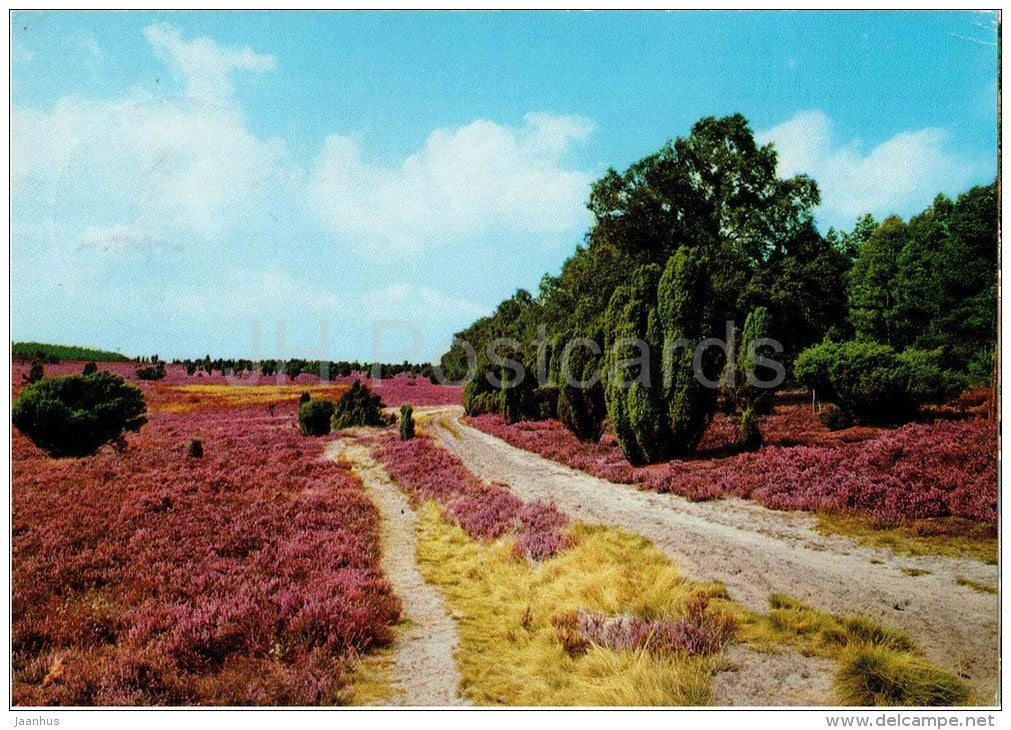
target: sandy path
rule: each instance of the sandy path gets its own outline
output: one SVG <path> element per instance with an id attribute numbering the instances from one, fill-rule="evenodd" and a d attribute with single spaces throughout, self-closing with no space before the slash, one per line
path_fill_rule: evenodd
<path id="1" fill-rule="evenodd" d="M 778 591 L 834 613 L 857 613 L 908 631 L 934 661 L 959 673 L 971 684 L 981 702 L 997 701 L 999 660 L 999 607 L 997 597 L 956 584 L 959 575 L 996 586 L 999 568 L 968 559 L 897 556 L 887 551 L 861 547 L 843 536 L 823 536 L 811 529 L 816 519 L 802 512 L 777 512 L 737 498 L 695 504 L 677 496 L 644 491 L 602 480 L 517 448 L 461 422 L 462 408 L 454 406 L 419 409 L 415 417 L 474 473 L 487 481 L 504 483 L 523 499 L 552 499 L 574 519 L 618 526 L 646 537 L 676 560 L 691 577 L 724 581 L 732 597 L 755 610 L 765 611 L 767 595 Z M 930 571 L 915 577 L 904 574 L 902 567 Z"/>
<path id="2" fill-rule="evenodd" d="M 404 614 L 394 646 L 393 693 L 390 704 L 410 706 L 443 706 L 464 704 L 456 692 L 461 680 L 454 657 L 459 638 L 455 621 L 450 617 L 447 605 L 440 591 L 423 580 L 415 561 L 417 517 L 405 497 L 381 465 L 374 460 L 366 447 L 339 439 L 328 446 L 327 456 L 332 459 L 343 457 L 351 463 L 354 472 L 362 481 L 369 496 L 382 515 L 383 571 L 403 605 Z"/>

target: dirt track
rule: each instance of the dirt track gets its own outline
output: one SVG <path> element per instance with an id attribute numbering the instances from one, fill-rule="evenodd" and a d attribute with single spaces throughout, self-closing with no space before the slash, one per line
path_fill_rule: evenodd
<path id="1" fill-rule="evenodd" d="M 907 631 L 925 650 L 931 660 L 960 674 L 969 682 L 981 703 L 997 702 L 999 661 L 999 606 L 997 596 L 981 593 L 957 584 L 957 576 L 997 585 L 999 568 L 968 559 L 897 556 L 888 551 L 865 548 L 842 536 L 823 536 L 812 529 L 814 518 L 805 513 L 773 511 L 737 498 L 695 504 L 675 495 L 657 494 L 602 480 L 517 448 L 461 422 L 462 408 L 457 406 L 421 408 L 415 413 L 424 428 L 464 462 L 468 469 L 486 481 L 503 483 L 524 499 L 551 499 L 575 520 L 617 526 L 643 535 L 677 561 L 688 576 L 724 581 L 732 597 L 755 610 L 765 610 L 767 596 L 779 591 L 831 612 L 860 614 Z M 915 577 L 904 574 L 901 568 L 914 568 L 930 572 Z"/>
<path id="2" fill-rule="evenodd" d="M 354 472 L 362 481 L 370 498 L 379 510 L 382 518 L 383 571 L 403 605 L 403 616 L 393 648 L 394 660 L 392 683 L 393 694 L 389 704 L 412 706 L 443 706 L 464 704 L 458 696 L 460 677 L 453 654 L 459 642 L 456 624 L 440 591 L 422 578 L 415 559 L 417 518 L 405 497 L 383 468 L 375 462 L 366 447 L 337 440 L 328 445 L 327 456 L 332 459 L 343 457 L 351 463 Z"/>

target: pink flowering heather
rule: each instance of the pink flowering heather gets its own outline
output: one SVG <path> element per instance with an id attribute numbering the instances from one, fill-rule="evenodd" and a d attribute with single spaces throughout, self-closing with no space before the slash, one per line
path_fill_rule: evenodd
<path id="1" fill-rule="evenodd" d="M 125 452 L 106 447 L 92 458 L 49 459 L 18 432 L 13 434 L 12 632 L 13 700 L 17 705 L 314 704 L 341 701 L 349 657 L 389 642 L 401 608 L 379 568 L 378 514 L 351 472 L 324 458 L 322 441 L 298 434 L 292 405 L 281 406 L 273 417 L 262 407 L 199 410 L 187 413 L 154 413 L 140 432 L 128 435 Z M 192 437 L 203 440 L 204 457 L 188 457 L 187 444 Z"/>
<path id="2" fill-rule="evenodd" d="M 238 388 L 263 386 L 290 385 L 314 386 L 320 384 L 319 374 L 303 373 L 290 380 L 285 376 L 264 376 L 257 372 L 244 371 L 237 375 L 225 377 L 218 370 L 209 375 L 201 369 L 189 376 L 183 365 L 168 365 L 165 369 L 165 377 L 157 381 L 139 381 L 135 374 L 137 364 L 130 362 L 100 362 L 98 368 L 121 376 L 140 386 L 146 393 L 162 393 L 169 389 L 165 386 L 196 385 L 234 385 Z M 405 373 L 375 381 L 367 374 L 356 373 L 349 376 L 332 376 L 328 384 L 350 386 L 356 379 L 365 382 L 380 395 L 387 406 L 394 407 L 407 403 L 418 406 L 459 404 L 461 400 L 462 387 L 434 384 L 428 378 L 411 376 Z M 45 376 L 80 374 L 85 363 L 68 361 L 55 364 L 44 364 Z M 16 393 L 19 389 L 30 368 L 30 363 L 14 363 L 12 369 L 12 382 Z"/>
<path id="3" fill-rule="evenodd" d="M 705 601 L 696 600 L 691 602 L 684 615 L 676 619 L 667 617 L 648 619 L 626 614 L 615 616 L 581 610 L 556 617 L 554 621 L 559 638 L 568 652 L 575 656 L 585 652 L 592 645 L 616 651 L 649 651 L 656 654 L 710 655 L 721 651 L 734 635 L 736 624 L 731 615 L 718 611 L 707 611 Z"/>
<path id="4" fill-rule="evenodd" d="M 581 443 L 557 421 L 528 422 L 506 425 L 499 415 L 489 414 L 468 419 L 470 424 L 519 447 L 613 482 L 633 484 L 653 491 L 674 493 L 693 500 L 705 500 L 733 494 L 775 509 L 839 512 L 868 516 L 890 523 L 935 517 L 955 516 L 997 525 L 997 442 L 995 425 L 983 418 L 942 419 L 890 429 L 862 427 L 833 433 L 822 427 L 806 405 L 781 405 L 762 423 L 767 445 L 757 452 L 735 453 L 730 449 L 733 435 L 726 418 L 715 420 L 695 458 L 641 467 L 629 466 L 611 434 L 596 444 Z"/>
<path id="5" fill-rule="evenodd" d="M 516 551 L 531 560 L 541 560 L 549 557 L 568 546 L 568 539 L 562 531 L 569 519 L 552 504 L 540 500 L 525 504 L 506 487 L 496 484 L 486 484 L 470 473 L 459 459 L 423 435 L 403 442 L 392 433 L 385 433 L 376 439 L 378 456 L 394 479 L 408 493 L 413 505 L 430 499 L 444 505 L 446 517 L 462 527 L 471 536 L 480 540 L 492 540 L 508 534 L 516 534 Z"/>

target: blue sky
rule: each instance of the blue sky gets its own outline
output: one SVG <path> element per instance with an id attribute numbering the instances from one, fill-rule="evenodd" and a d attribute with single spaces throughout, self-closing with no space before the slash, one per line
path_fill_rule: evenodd
<path id="1" fill-rule="evenodd" d="M 996 31 L 992 14 L 954 12 L 392 13 L 34 13 L 17 13 L 12 20 L 12 337 L 182 357 L 206 354 L 400 359 L 412 339 L 421 341 L 411 359 L 436 357 L 451 335 L 520 286 L 534 289 L 544 271 L 556 271 L 590 225 L 584 206 L 589 184 L 610 165 L 622 169 L 705 116 L 742 112 L 760 139 L 776 143 L 783 174 L 810 173 L 823 189 L 818 225 L 848 227 L 862 213 L 911 215 L 939 192 L 955 193 L 996 176 Z"/>

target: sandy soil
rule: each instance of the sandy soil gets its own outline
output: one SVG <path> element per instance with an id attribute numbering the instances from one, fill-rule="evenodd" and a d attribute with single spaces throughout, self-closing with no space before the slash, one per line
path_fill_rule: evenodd
<path id="1" fill-rule="evenodd" d="M 339 439 L 328 446 L 327 455 L 334 460 L 342 456 L 350 462 L 355 473 L 362 481 L 370 498 L 379 510 L 382 518 L 383 571 L 403 605 L 404 613 L 393 648 L 394 658 L 391 704 L 410 706 L 444 706 L 465 704 L 457 692 L 461 679 L 453 656 L 459 640 L 456 624 L 440 591 L 422 578 L 415 559 L 417 517 L 404 496 L 380 464 L 376 463 L 367 448 Z"/>
<path id="2" fill-rule="evenodd" d="M 972 560 L 936 556 L 908 557 L 860 546 L 844 536 L 823 536 L 814 530 L 815 519 L 807 513 L 772 511 L 746 500 L 728 499 L 695 504 L 677 496 L 644 491 L 600 479 L 517 448 L 461 422 L 462 407 L 420 408 L 415 414 L 424 427 L 481 479 L 505 484 L 523 499 L 550 499 L 576 520 L 617 526 L 645 536 L 674 559 L 692 578 L 722 580 L 733 598 L 755 610 L 764 612 L 768 595 L 779 591 L 833 613 L 856 613 L 907 631 L 924 649 L 931 660 L 954 671 L 968 681 L 980 702 L 997 702 L 999 661 L 999 598 L 956 584 L 957 575 L 994 585 L 998 584 L 998 568 Z M 768 672 L 753 669 L 720 679 L 725 684 L 766 682 L 766 696 L 778 680 L 781 687 L 774 702 L 789 701 L 792 695 L 806 704 L 812 697 L 789 690 L 790 677 L 808 674 L 816 687 L 823 672 L 811 662 L 802 667 L 792 658 L 768 658 Z M 723 695 L 728 702 L 746 696 L 743 685 L 738 697 L 728 690 Z M 914 577 L 903 573 L 902 568 L 913 568 L 930 572 Z"/>

